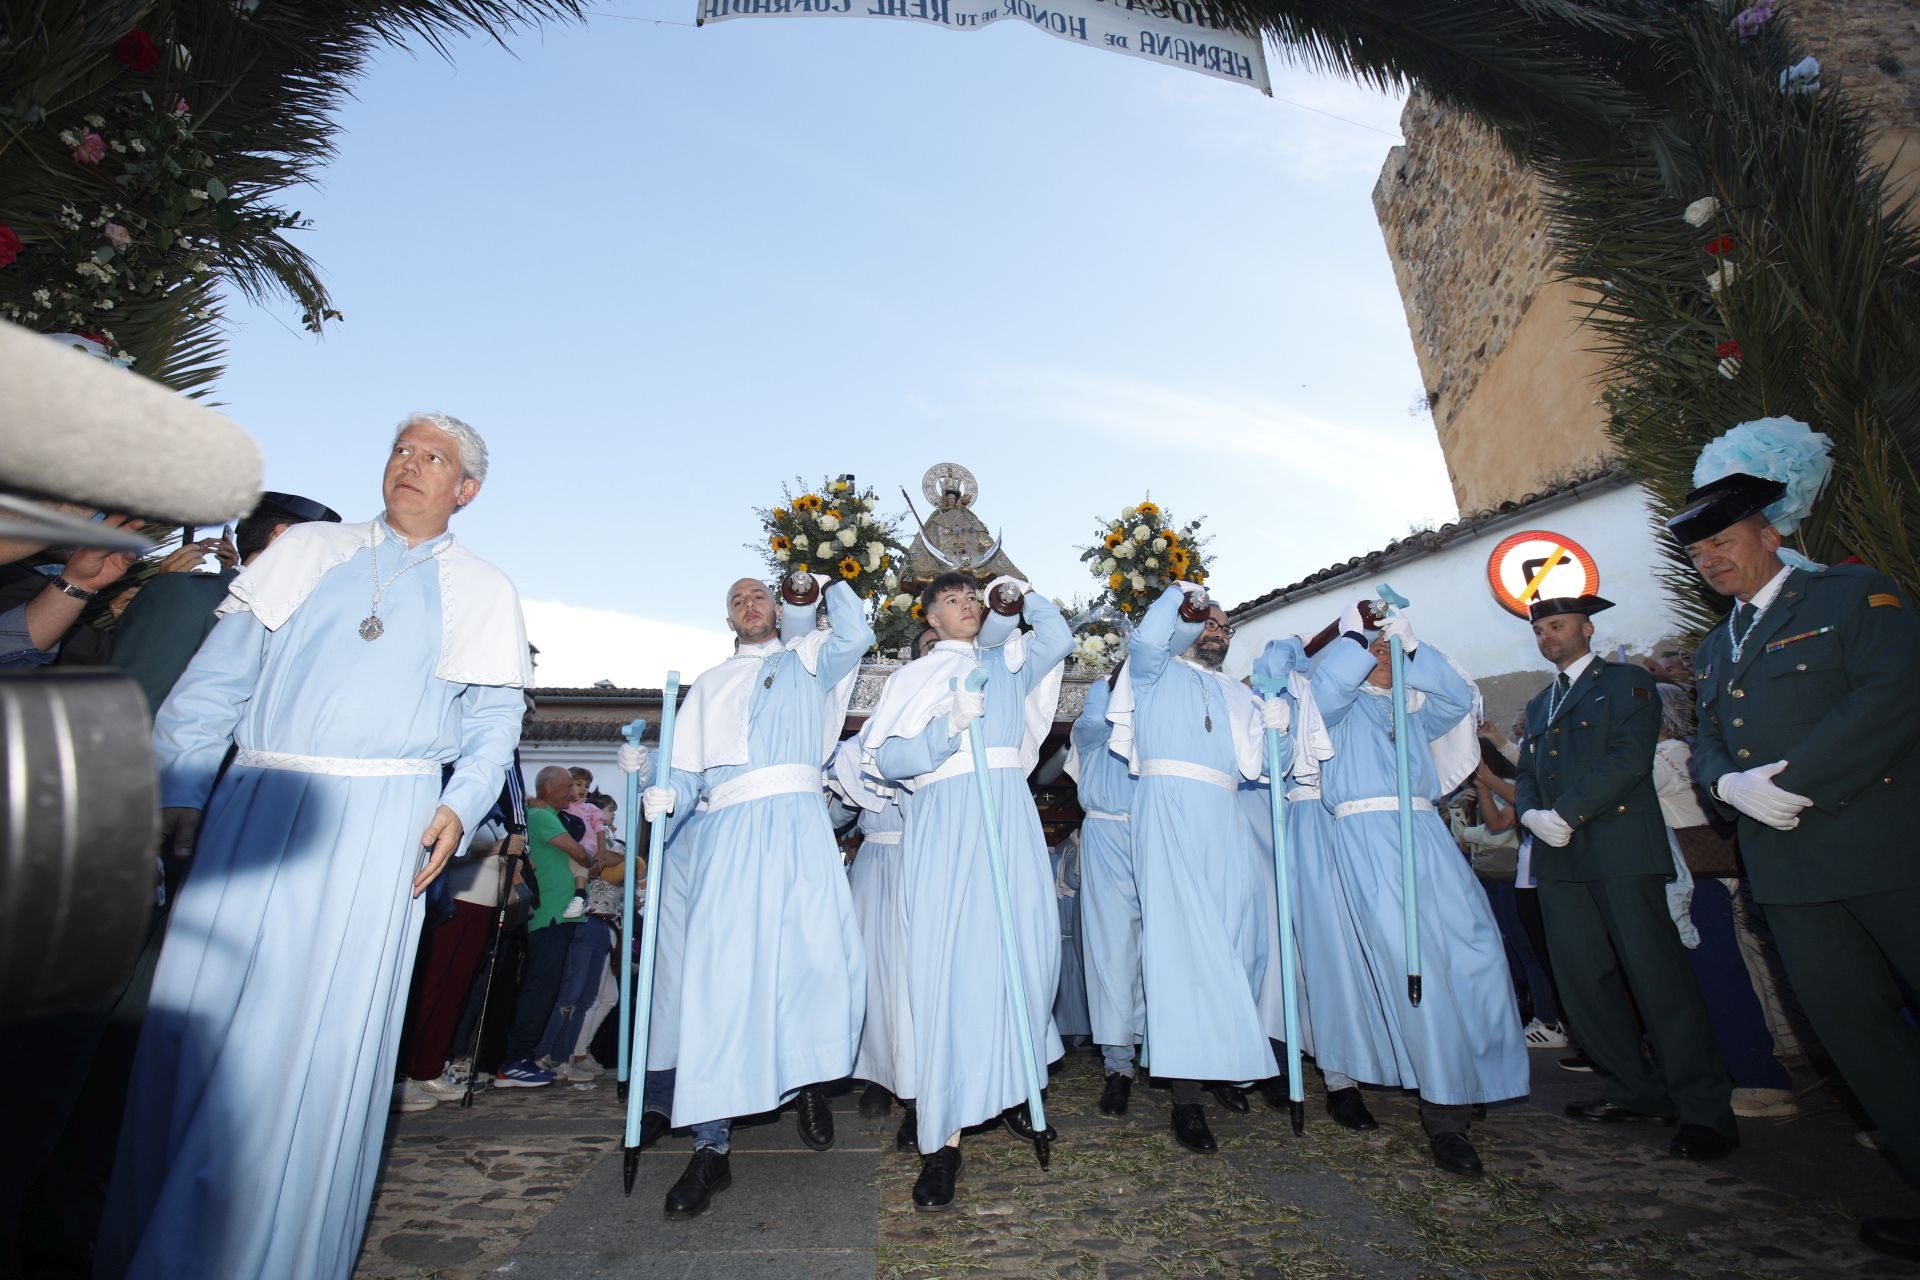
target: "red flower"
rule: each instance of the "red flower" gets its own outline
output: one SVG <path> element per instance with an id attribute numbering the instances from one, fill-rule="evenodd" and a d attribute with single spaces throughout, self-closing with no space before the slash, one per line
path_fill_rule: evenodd
<path id="1" fill-rule="evenodd" d="M 78 164 L 99 164 L 107 152 L 107 143 L 98 133 L 88 131 L 81 139 L 78 145 L 71 152 L 72 157 Z"/>
<path id="2" fill-rule="evenodd" d="M 1723 256 L 1734 251 L 1737 245 L 1733 237 L 1725 235 L 1720 235 L 1708 241 L 1704 247 L 1706 252 L 1711 255 L 1717 257 Z"/>
<path id="3" fill-rule="evenodd" d="M 23 247 L 23 243 L 17 233 L 8 225 L 0 224 L 0 267 L 11 265 L 19 256 Z"/>
<path id="4" fill-rule="evenodd" d="M 1728 358 L 1739 359 L 1743 358 L 1743 351 L 1737 341 L 1729 339 L 1719 342 L 1716 347 L 1716 355 L 1720 358 L 1724 359 Z"/>
<path id="5" fill-rule="evenodd" d="M 190 114 L 190 108 L 188 102 L 184 97 L 176 98 L 171 111 L 176 114 Z"/>
<path id="6" fill-rule="evenodd" d="M 161 52 L 152 39 L 141 29 L 135 28 L 119 39 L 114 47 L 114 56 L 131 70 L 141 74 L 151 73 L 162 61 Z"/>

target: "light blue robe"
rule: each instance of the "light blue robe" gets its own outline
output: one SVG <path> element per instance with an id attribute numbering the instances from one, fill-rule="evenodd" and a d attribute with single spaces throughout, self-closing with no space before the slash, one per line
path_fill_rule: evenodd
<path id="1" fill-rule="evenodd" d="M 910 1005 L 912 1010 L 920 1151 L 931 1155 L 957 1130 L 994 1118 L 1027 1098 L 1027 1082 L 1011 1013 L 981 807 L 974 775 L 967 772 L 920 787 L 904 799 Z M 1050 1013 L 1057 989 L 1061 951 L 1059 921 L 1044 833 L 1023 770 L 996 767 L 990 776 L 1039 1079 L 1064 1051 Z M 1033 630 L 1020 672 L 1008 671 L 1001 648 L 979 650 L 975 658 L 986 671 L 985 716 L 971 725 L 989 747 L 1018 747 L 1025 736 L 1025 698 L 1071 651 L 1072 635 L 1055 605 L 1033 592 L 1024 609 Z M 871 747 L 879 774 L 892 781 L 908 780 L 936 769 L 965 744 L 940 713 L 913 737 L 892 737 Z"/>
<path id="2" fill-rule="evenodd" d="M 1503 944 L 1485 895 L 1441 819 L 1433 812 L 1413 812 L 1424 996 L 1416 1009 L 1407 1000 L 1398 812 L 1389 809 L 1334 819 L 1338 870 L 1382 1025 L 1364 1021 L 1365 1035 L 1334 1035 L 1319 998 L 1318 1060 L 1321 1067 L 1376 1084 L 1400 1084 L 1436 1104 L 1491 1102 L 1524 1096 L 1529 1090 L 1529 1067 Z M 1334 641 L 1313 673 L 1312 688 L 1336 753 L 1321 765 L 1322 803 L 1330 810 L 1344 802 L 1398 795 L 1391 698 L 1360 692 L 1376 661 L 1363 647 L 1345 638 Z M 1407 688 L 1425 693 L 1424 707 L 1409 711 L 1411 795 L 1434 800 L 1441 784 L 1428 746 L 1472 710 L 1472 691 L 1441 654 L 1425 643 L 1404 665 Z M 1392 1057 L 1382 1062 L 1376 1037 L 1385 1031 Z"/>
<path id="3" fill-rule="evenodd" d="M 1270 1078 L 1277 1069 L 1260 1003 L 1269 953 L 1271 879 L 1261 877 L 1248 824 L 1235 790 L 1184 777 L 1158 775 L 1140 777 L 1132 811 L 1134 863 L 1142 918 L 1141 948 L 1150 1066 L 1158 1078 L 1242 1081 Z M 1254 695 L 1176 658 L 1198 638 L 1202 626 L 1179 619 L 1179 591 L 1168 591 L 1149 608 L 1129 641 L 1129 667 L 1134 693 L 1133 731 L 1138 761 L 1175 760 L 1205 766 L 1238 782 L 1243 776 L 1226 699 Z"/>
<path id="4" fill-rule="evenodd" d="M 1107 749 L 1111 728 L 1106 719 L 1111 692 L 1105 681 L 1089 686 L 1083 710 L 1071 729 L 1078 762 L 1078 800 L 1089 815 L 1080 827 L 1081 886 L 1080 903 L 1081 945 L 1092 1039 L 1099 1045 L 1126 1047 L 1140 1043 L 1145 1026 L 1146 1009 L 1140 957 L 1140 906 L 1134 877 L 1131 822 L 1093 815 L 1108 814 L 1123 818 L 1131 814 L 1137 780 L 1130 775 L 1127 762 Z"/>
<path id="5" fill-rule="evenodd" d="M 375 1182 L 422 908 L 409 883 L 426 859 L 420 839 L 440 803 L 451 807 L 471 833 L 497 797 L 519 735 L 523 704 L 519 688 L 451 684 L 435 676 L 442 636 L 439 578 L 431 567 L 399 575 L 379 602 L 386 634 L 368 643 L 355 632 L 372 599 L 369 547 L 325 574 L 288 620 L 272 633 L 247 611 L 219 621 L 155 717 L 163 805 L 205 808 L 191 871 L 175 902 L 140 1041 L 94 1271 L 99 1278 L 348 1277 L 356 1259 Z M 230 741 L 244 748 L 316 756 L 458 762 L 443 790 L 440 774 L 356 777 L 237 766 L 212 785 Z M 386 531 L 382 575 L 429 554 L 439 539 L 411 550 Z"/>
<path id="6" fill-rule="evenodd" d="M 1049 851 L 1053 871 L 1060 932 L 1061 962 L 1053 1012 L 1056 1028 L 1064 1040 L 1090 1038 L 1090 1028 L 1086 982 L 1080 942 L 1082 881 L 1078 843 L 1075 837 L 1071 836 Z"/>
<path id="7" fill-rule="evenodd" d="M 914 1049 L 907 968 L 908 960 L 902 843 L 906 821 L 897 797 L 877 811 L 861 808 L 858 829 L 864 838 L 848 871 L 849 885 L 866 950 L 867 975 L 865 1019 L 852 1076 L 881 1085 L 901 1099 L 915 1097 Z"/>
<path id="8" fill-rule="evenodd" d="M 864 951 L 823 789 L 767 796 L 699 813 L 668 862 L 681 861 L 687 872 L 684 923 L 663 926 L 685 930 L 677 1009 L 663 1010 L 677 1025 L 672 1123 L 678 1127 L 770 1111 L 804 1087 L 850 1074 L 867 1003 Z M 815 673 L 809 674 L 799 654 L 768 641 L 761 675 L 750 684 L 748 763 L 672 772 L 676 822 L 717 786 L 759 768 L 798 764 L 821 767 L 833 687 L 856 668 L 873 639 L 859 600 L 848 591 L 829 590 L 825 595 L 832 635 L 821 649 Z"/>

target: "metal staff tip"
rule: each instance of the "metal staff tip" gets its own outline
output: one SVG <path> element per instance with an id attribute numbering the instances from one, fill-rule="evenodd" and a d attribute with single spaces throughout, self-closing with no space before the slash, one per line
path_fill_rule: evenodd
<path id="1" fill-rule="evenodd" d="M 1296 1136 L 1304 1135 L 1305 1110 L 1304 1101 L 1296 1100 L 1290 1102 L 1290 1110 L 1292 1130 Z"/>
<path id="2" fill-rule="evenodd" d="M 639 1147 L 623 1147 L 623 1193 L 630 1197 L 637 1177 L 640 1152 Z"/>
<path id="3" fill-rule="evenodd" d="M 1422 977 L 1418 974 L 1410 974 L 1407 978 L 1407 985 L 1408 997 L 1411 1004 L 1416 1007 L 1420 1005 L 1422 993 Z"/>

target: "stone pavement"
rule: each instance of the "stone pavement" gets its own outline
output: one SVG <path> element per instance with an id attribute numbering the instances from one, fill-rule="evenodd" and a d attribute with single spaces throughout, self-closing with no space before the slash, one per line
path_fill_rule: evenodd
<path id="1" fill-rule="evenodd" d="M 633 1197 L 620 1195 L 619 1116 L 611 1083 L 480 1094 L 469 1112 L 452 1107 L 397 1118 L 357 1277 L 365 1280 L 598 1277 L 941 1277 L 973 1274 L 1102 1278 L 1184 1276 L 1307 1278 L 1356 1276 L 1920 1277 L 1920 1268 L 1868 1253 L 1853 1240 L 1860 1213 L 1912 1214 L 1914 1199 L 1882 1159 L 1854 1145 L 1850 1118 L 1817 1090 L 1800 1119 L 1742 1122 L 1743 1148 L 1725 1161 L 1699 1166 L 1666 1155 L 1667 1128 L 1648 1124 L 1590 1126 L 1559 1115 L 1563 1102 L 1592 1092 L 1591 1078 L 1558 1071 L 1553 1052 L 1536 1051 L 1531 1103 L 1498 1108 L 1472 1134 L 1491 1173 L 1477 1182 L 1433 1170 L 1412 1103 L 1396 1093 L 1368 1091 L 1380 1131 L 1355 1136 L 1326 1119 L 1314 1089 L 1303 1138 L 1255 1099 L 1251 1113 L 1235 1117 L 1208 1103 L 1221 1154 L 1197 1158 L 1175 1145 L 1167 1128 L 1165 1091 L 1137 1087 L 1129 1117 L 1100 1117 L 1098 1058 L 1072 1053 L 1052 1079 L 1048 1110 L 1060 1132 L 1049 1173 L 1039 1170 L 1029 1147 L 1002 1131 L 969 1138 L 956 1209 L 940 1216 L 913 1213 L 908 1194 L 919 1163 L 891 1146 L 898 1115 L 862 1121 L 850 1092 L 836 1099 L 838 1145 L 818 1154 L 799 1144 L 789 1112 L 737 1129 L 732 1186 L 700 1220 L 667 1223 L 659 1205 L 690 1151 L 683 1135 L 644 1155 Z"/>

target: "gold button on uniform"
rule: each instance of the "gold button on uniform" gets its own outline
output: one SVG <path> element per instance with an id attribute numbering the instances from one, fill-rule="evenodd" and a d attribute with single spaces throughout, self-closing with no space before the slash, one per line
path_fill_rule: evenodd
<path id="1" fill-rule="evenodd" d="M 1744 698 L 1746 694 L 1745 690 L 1736 688 L 1731 691 L 1731 696 L 1738 698 Z"/>
<path id="2" fill-rule="evenodd" d="M 1739 758 L 1744 760 L 1750 757 L 1751 753 L 1749 749 L 1744 748 L 1740 748 L 1736 753 Z"/>
<path id="3" fill-rule="evenodd" d="M 1802 672 L 1807 671 L 1807 664 L 1801 663 L 1796 665 L 1796 670 Z"/>
<path id="4" fill-rule="evenodd" d="M 1617 811 L 1621 813 L 1627 812 L 1627 807 L 1624 803 L 1618 806 Z"/>
<path id="5" fill-rule="evenodd" d="M 1737 717 L 1732 722 L 1733 726 L 1737 728 L 1744 726 L 1744 719 Z"/>
<path id="6" fill-rule="evenodd" d="M 1549 754 L 1552 757 L 1557 757 L 1558 753 L 1557 749 L 1550 749 Z"/>

